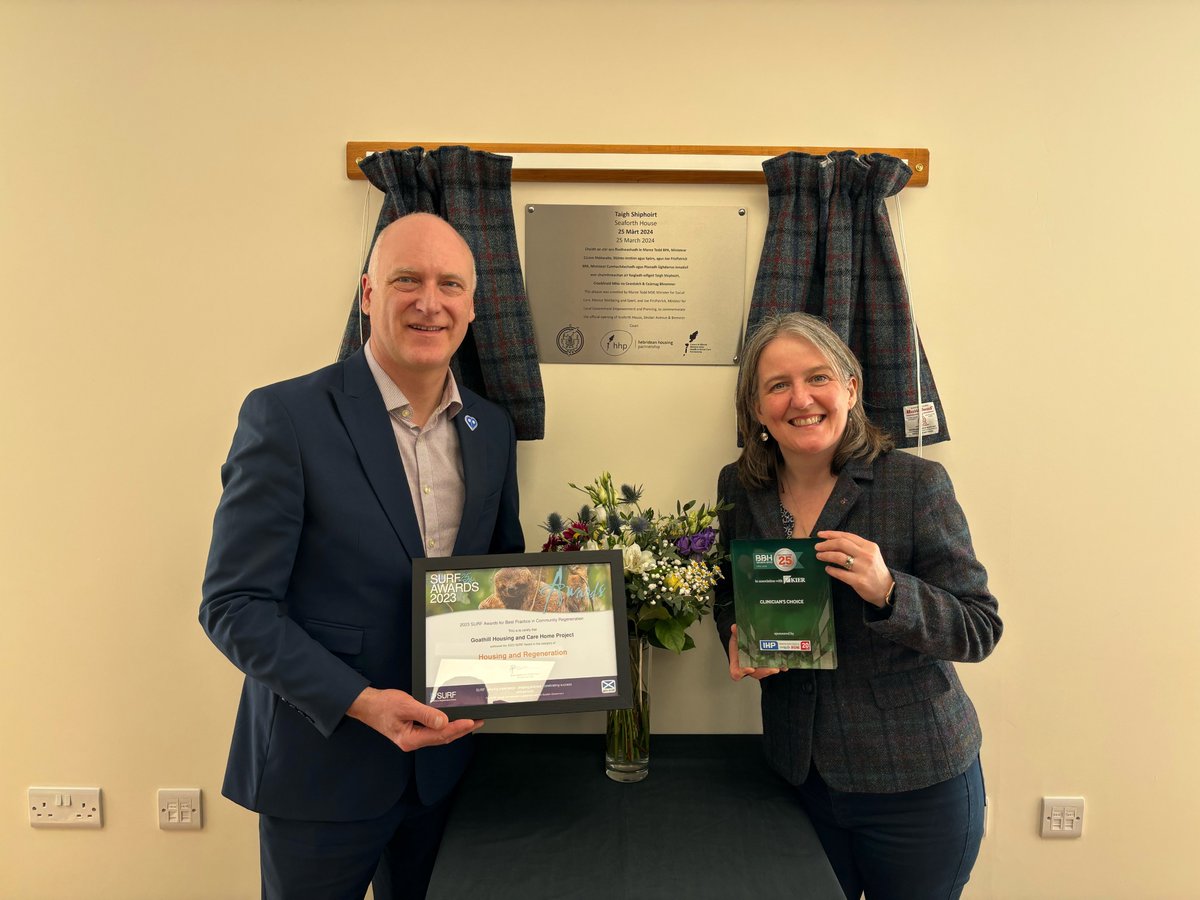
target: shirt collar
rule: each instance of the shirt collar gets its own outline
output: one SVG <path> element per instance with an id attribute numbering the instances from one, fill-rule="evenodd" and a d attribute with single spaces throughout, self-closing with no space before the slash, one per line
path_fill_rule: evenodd
<path id="1" fill-rule="evenodd" d="M 375 358 L 369 343 L 363 348 L 368 366 L 377 385 L 388 413 L 406 420 L 404 411 L 411 408 L 409 402 L 403 392 L 383 369 Z M 447 418 L 455 417 L 463 406 L 460 393 L 453 373 L 448 370 L 441 399 L 430 418 L 431 422 L 445 411 Z"/>

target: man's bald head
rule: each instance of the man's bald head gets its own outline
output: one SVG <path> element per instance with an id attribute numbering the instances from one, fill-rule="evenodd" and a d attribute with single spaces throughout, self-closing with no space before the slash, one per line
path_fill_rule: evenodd
<path id="1" fill-rule="evenodd" d="M 476 284 L 476 269 L 473 254 L 467 242 L 457 230 L 442 218 L 431 213 L 418 212 L 407 214 L 395 220 L 383 229 L 377 237 L 369 257 L 366 274 L 372 286 L 378 286 L 379 262 L 384 245 L 403 241 L 407 238 L 417 238 L 432 231 L 443 231 L 454 236 L 465 251 L 470 260 L 470 281 L 469 290 L 472 295 Z"/>

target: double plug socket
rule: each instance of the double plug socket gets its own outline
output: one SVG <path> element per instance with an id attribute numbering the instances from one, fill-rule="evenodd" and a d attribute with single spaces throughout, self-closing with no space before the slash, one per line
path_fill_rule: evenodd
<path id="1" fill-rule="evenodd" d="M 28 791 L 29 823 L 35 827 L 101 828 L 102 824 L 101 791 L 99 787 L 30 787 Z"/>

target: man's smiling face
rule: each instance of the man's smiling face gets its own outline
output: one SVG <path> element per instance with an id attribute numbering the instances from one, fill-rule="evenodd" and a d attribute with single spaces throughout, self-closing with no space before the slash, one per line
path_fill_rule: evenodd
<path id="1" fill-rule="evenodd" d="M 461 237 L 444 221 L 432 215 L 414 215 L 398 220 L 380 233 L 363 286 L 362 309 L 371 319 L 370 343 L 375 359 L 398 385 L 408 376 L 446 370 L 474 317 L 474 267 L 471 252 Z"/>

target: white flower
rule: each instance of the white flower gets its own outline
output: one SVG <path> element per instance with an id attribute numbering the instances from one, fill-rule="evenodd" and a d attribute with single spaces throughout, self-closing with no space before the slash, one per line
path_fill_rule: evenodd
<path id="1" fill-rule="evenodd" d="M 599 545 L 596 541 L 590 539 L 582 544 L 581 550 L 589 551 L 601 549 Z"/>
<path id="2" fill-rule="evenodd" d="M 629 572 L 636 574 L 642 574 L 648 569 L 654 566 L 656 561 L 652 553 L 642 550 L 637 542 L 623 549 L 624 568 Z"/>

